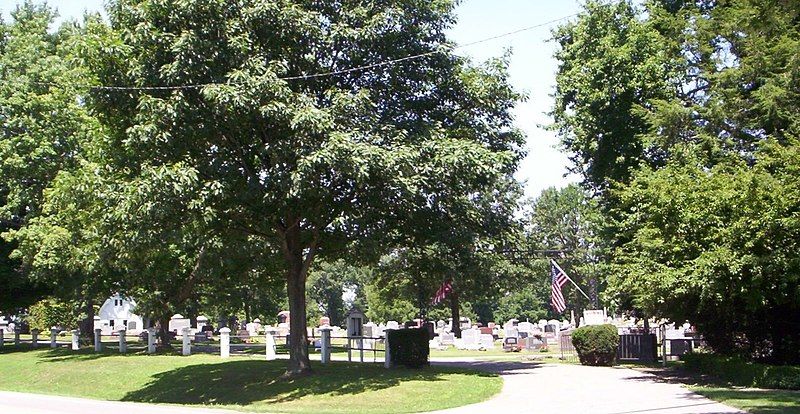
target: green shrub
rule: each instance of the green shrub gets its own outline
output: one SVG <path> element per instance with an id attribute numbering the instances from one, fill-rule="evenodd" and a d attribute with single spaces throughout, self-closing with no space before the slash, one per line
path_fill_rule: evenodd
<path id="1" fill-rule="evenodd" d="M 68 329 L 76 327 L 78 322 L 74 307 L 70 304 L 53 298 L 46 298 L 34 304 L 29 308 L 27 320 L 31 329 L 37 329 L 41 332 L 49 332 L 52 327 L 59 327 L 63 329 Z"/>
<path id="2" fill-rule="evenodd" d="M 597 325 L 577 328 L 572 334 L 572 342 L 578 354 L 581 364 L 586 365 L 595 365 L 610 366 L 614 364 L 616 357 L 619 344 L 619 337 L 616 326 L 610 325 Z"/>
<path id="3" fill-rule="evenodd" d="M 424 366 L 429 364 L 429 332 L 425 329 L 400 329 L 387 331 L 387 338 L 392 366 L 403 365 L 409 367 L 416 368 Z"/>
<path id="4" fill-rule="evenodd" d="M 739 358 L 703 353 L 692 353 L 680 357 L 684 362 L 684 368 L 691 371 L 712 376 L 720 380 L 739 386 L 779 389 L 800 389 L 800 366 L 780 366 L 749 362 Z"/>

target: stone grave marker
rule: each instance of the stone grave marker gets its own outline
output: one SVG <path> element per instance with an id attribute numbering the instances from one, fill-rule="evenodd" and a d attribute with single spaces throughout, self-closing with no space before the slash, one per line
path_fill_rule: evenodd
<path id="1" fill-rule="evenodd" d="M 481 348 L 486 349 L 493 349 L 494 347 L 494 337 L 490 334 L 481 334 L 480 337 L 480 344 Z"/>

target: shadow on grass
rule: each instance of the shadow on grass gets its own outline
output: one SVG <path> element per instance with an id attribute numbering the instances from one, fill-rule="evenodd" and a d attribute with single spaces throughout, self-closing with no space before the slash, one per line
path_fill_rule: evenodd
<path id="1" fill-rule="evenodd" d="M 800 414 L 800 391 L 792 390 L 775 390 L 753 389 L 729 388 L 717 388 L 699 387 L 692 390 L 697 392 L 708 398 L 728 404 L 739 406 L 746 409 L 748 413 L 757 414 Z"/>
<path id="2" fill-rule="evenodd" d="M 37 352 L 38 363 L 57 362 L 86 361 L 115 356 L 120 357 L 127 357 L 147 355 L 145 348 L 128 347 L 128 352 L 124 354 L 119 353 L 118 349 L 107 348 L 100 352 L 95 352 L 93 348 L 89 347 L 85 347 L 78 350 L 73 350 L 68 347 L 51 348 L 40 346 L 36 348 L 29 345 L 22 345 L 18 346 L 5 346 L 0 349 L 0 355 L 7 354 Z M 161 351 L 154 355 L 179 355 L 179 352 L 175 350 Z"/>
<path id="3" fill-rule="evenodd" d="M 306 396 L 323 395 L 350 395 L 397 386 L 405 381 L 442 381 L 444 375 L 453 372 L 479 376 L 494 376 L 487 373 L 448 368 L 404 369 L 387 369 L 377 365 L 342 363 L 333 363 L 326 366 L 316 365 L 313 375 L 287 380 L 279 378 L 285 371 L 286 361 L 241 360 L 187 366 L 154 375 L 152 381 L 143 388 L 128 393 L 122 400 L 126 401 L 154 403 L 245 405 L 259 401 L 277 403 L 292 401 Z"/>

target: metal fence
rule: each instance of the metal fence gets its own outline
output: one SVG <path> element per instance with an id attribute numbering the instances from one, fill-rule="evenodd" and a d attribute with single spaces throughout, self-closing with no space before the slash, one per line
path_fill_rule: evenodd
<path id="1" fill-rule="evenodd" d="M 624 333 L 619 334 L 620 341 L 617 350 L 617 360 L 621 362 L 654 363 L 658 361 L 665 362 L 671 359 L 678 359 L 682 356 L 699 348 L 705 347 L 705 343 L 702 338 L 690 338 L 668 339 L 654 333 L 646 333 L 641 329 L 640 332 Z M 560 354 L 560 359 L 569 362 L 578 362 L 578 355 L 572 343 L 572 332 L 562 332 L 558 339 Z"/>
<path id="2" fill-rule="evenodd" d="M 571 362 L 578 362 L 578 356 L 576 351 L 572 342 L 572 332 L 563 332 L 559 337 L 560 359 L 564 361 Z"/>

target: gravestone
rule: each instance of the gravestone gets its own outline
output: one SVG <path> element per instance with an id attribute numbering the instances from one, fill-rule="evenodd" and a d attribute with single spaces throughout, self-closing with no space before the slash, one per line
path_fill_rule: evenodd
<path id="1" fill-rule="evenodd" d="M 251 337 L 250 332 L 247 330 L 239 330 L 237 331 L 236 332 L 236 337 L 241 340 L 245 342 L 249 341 Z"/>
<path id="2" fill-rule="evenodd" d="M 355 337 L 363 336 L 363 328 L 366 317 L 363 312 L 356 308 L 352 308 L 347 314 L 346 319 L 347 333 L 348 337 Z"/>
<path id="3" fill-rule="evenodd" d="M 369 322 L 363 325 L 363 335 L 366 337 L 378 337 L 377 332 L 378 328 L 376 324 L 372 322 Z"/>
<path id="4" fill-rule="evenodd" d="M 450 346 L 454 345 L 455 334 L 451 333 L 443 333 L 445 334 L 440 335 L 440 344 L 444 346 Z"/>
<path id="5" fill-rule="evenodd" d="M 494 337 L 490 334 L 481 334 L 480 337 L 480 347 L 484 349 L 493 349 L 494 347 Z"/>
<path id="6" fill-rule="evenodd" d="M 583 324 L 587 326 L 600 325 L 605 324 L 606 315 L 604 314 L 602 309 L 587 309 L 583 311 Z"/>
<path id="7" fill-rule="evenodd" d="M 480 330 L 470 328 L 462 331 L 462 335 L 461 337 L 463 345 L 463 349 L 472 350 L 476 350 L 480 349 Z"/>
<path id="8" fill-rule="evenodd" d="M 396 321 L 388 321 L 386 324 L 386 329 L 399 329 L 399 323 Z"/>
<path id="9" fill-rule="evenodd" d="M 534 329 L 534 325 L 532 323 L 528 322 L 519 322 L 517 326 L 518 331 L 521 332 L 532 333 Z"/>
<path id="10" fill-rule="evenodd" d="M 259 333 L 262 327 L 259 319 L 257 319 L 252 322 L 246 324 L 245 328 L 248 332 L 251 337 L 253 336 L 257 336 Z"/>
<path id="11" fill-rule="evenodd" d="M 508 338 L 509 337 L 517 338 L 519 335 L 518 329 L 519 328 L 511 326 L 513 327 L 508 327 L 504 329 L 504 336 Z"/>
<path id="12" fill-rule="evenodd" d="M 177 333 L 182 332 L 184 327 L 190 327 L 190 320 L 179 314 L 173 315 L 168 324 L 168 329 L 173 332 Z"/>

